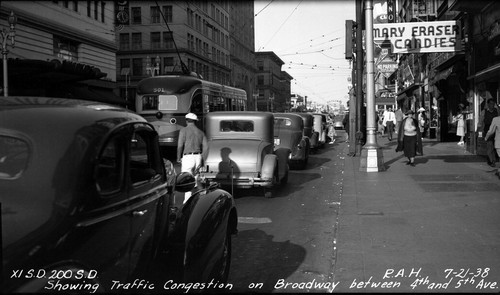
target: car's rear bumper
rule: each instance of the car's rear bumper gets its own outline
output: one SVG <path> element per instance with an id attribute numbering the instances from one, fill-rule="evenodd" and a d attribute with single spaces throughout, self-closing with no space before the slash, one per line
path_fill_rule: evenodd
<path id="1" fill-rule="evenodd" d="M 272 179 L 263 179 L 258 177 L 258 173 L 255 173 L 255 176 L 251 175 L 234 175 L 232 178 L 231 175 L 227 173 L 201 173 L 200 177 L 202 181 L 213 181 L 218 183 L 222 186 L 232 186 L 240 188 L 268 187 L 274 186 L 274 183 Z"/>

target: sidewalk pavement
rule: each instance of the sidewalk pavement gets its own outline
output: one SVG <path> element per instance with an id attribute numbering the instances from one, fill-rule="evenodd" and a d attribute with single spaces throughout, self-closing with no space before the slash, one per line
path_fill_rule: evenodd
<path id="1" fill-rule="evenodd" d="M 336 252 L 334 271 L 335 292 L 489 292 L 498 293 L 500 289 L 500 179 L 493 173 L 497 170 L 487 165 L 485 157 L 471 154 L 455 142 L 438 142 L 434 140 L 424 139 L 424 156 L 417 156 L 415 168 L 407 164 L 403 152 L 395 153 L 396 140 L 388 141 L 387 137 L 377 136 L 378 143 L 382 150 L 386 169 L 382 172 L 367 172 L 359 171 L 360 156 L 345 157 L 344 178 L 335 244 Z"/>

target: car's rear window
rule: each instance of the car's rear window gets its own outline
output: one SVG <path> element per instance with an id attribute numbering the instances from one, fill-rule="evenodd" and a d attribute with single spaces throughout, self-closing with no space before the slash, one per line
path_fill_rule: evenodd
<path id="1" fill-rule="evenodd" d="M 254 122 L 249 120 L 224 120 L 220 122 L 220 131 L 223 132 L 253 132 L 254 130 Z"/>
<path id="2" fill-rule="evenodd" d="M 0 179 L 15 179 L 20 177 L 26 168 L 28 163 L 30 150 L 27 142 L 19 138 L 10 136 L 0 135 Z"/>
<path id="3" fill-rule="evenodd" d="M 283 127 L 287 126 L 287 127 L 292 125 L 292 121 L 290 119 L 286 118 L 276 118 L 275 117 L 274 122 L 275 127 Z"/>

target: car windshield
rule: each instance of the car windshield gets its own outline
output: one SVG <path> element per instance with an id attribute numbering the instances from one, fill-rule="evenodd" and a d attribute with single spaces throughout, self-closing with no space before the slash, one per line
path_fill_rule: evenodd
<path id="1" fill-rule="evenodd" d="M 253 121 L 245 120 L 224 120 L 220 122 L 220 131 L 223 132 L 253 132 L 254 130 L 254 123 Z"/>
<path id="2" fill-rule="evenodd" d="M 7 136 L 0 136 L 0 179 L 13 179 L 18 178 L 25 169 L 27 165 L 29 157 L 29 150 L 28 145 L 25 141 L 18 138 Z"/>

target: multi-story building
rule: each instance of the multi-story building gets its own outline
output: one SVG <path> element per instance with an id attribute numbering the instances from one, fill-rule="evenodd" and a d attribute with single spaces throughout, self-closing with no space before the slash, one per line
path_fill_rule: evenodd
<path id="1" fill-rule="evenodd" d="M 217 83 L 242 88 L 247 91 L 247 95 L 251 99 L 254 80 L 253 53 L 254 42 L 253 25 L 253 2 L 248 1 L 232 3 L 228 1 L 164 2 L 144 1 L 127 1 L 125 5 L 117 4 L 117 19 L 121 19 L 121 24 L 117 29 L 116 35 L 118 47 L 117 57 L 118 81 L 121 96 L 131 100 L 135 95 L 135 84 L 146 76 L 169 74 L 184 74 L 194 72 L 206 80 Z"/>
<path id="2" fill-rule="evenodd" d="M 280 69 L 284 63 L 274 52 L 267 51 L 265 52 L 255 52 L 257 68 L 257 84 L 256 86 L 258 94 L 257 105 L 257 110 L 261 111 L 282 112 L 289 111 L 291 106 L 290 97 L 291 97 L 290 88 L 290 84 L 293 77 Z"/>
<path id="3" fill-rule="evenodd" d="M 231 68 L 231 86 L 243 89 L 247 92 L 248 104 L 248 109 L 252 111 L 256 109 L 254 92 L 256 88 L 256 80 L 255 75 L 256 71 L 255 56 L 254 52 L 255 48 L 254 10 L 254 1 L 248 0 L 243 1 L 229 1 L 230 29 L 230 46 Z"/>
<path id="4" fill-rule="evenodd" d="M 0 4 L 0 24 L 7 32 L 9 28 L 9 17 L 11 22 L 15 22 L 15 46 L 11 46 L 10 37 L 6 41 L 7 47 L 8 95 L 28 95 L 51 96 L 81 98 L 86 97 L 92 99 L 120 103 L 120 99 L 112 94 L 116 80 L 114 26 L 113 2 L 100 1 L 3 1 Z"/>

